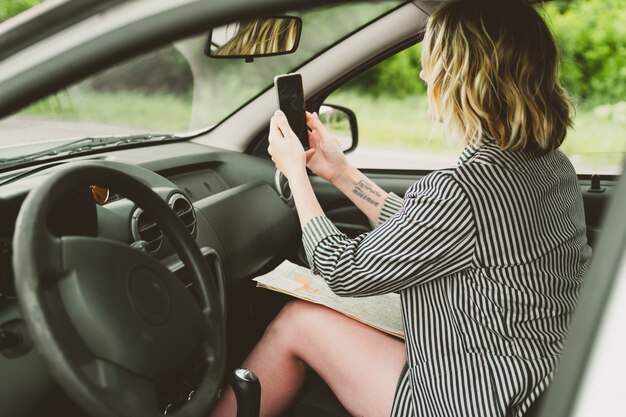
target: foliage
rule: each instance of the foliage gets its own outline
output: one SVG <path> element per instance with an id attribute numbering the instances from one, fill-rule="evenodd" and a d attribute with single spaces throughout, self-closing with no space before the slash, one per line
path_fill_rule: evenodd
<path id="1" fill-rule="evenodd" d="M 623 101 L 626 96 L 626 11 L 623 0 L 556 0 L 538 6 L 555 35 L 561 54 L 561 81 L 571 95 L 588 106 Z M 421 45 L 416 45 L 389 58 L 364 73 L 350 83 L 348 88 L 367 95 L 403 98 L 425 93 L 425 86 L 419 78 Z M 325 36 L 335 36 L 335 31 L 318 30 L 329 25 L 337 26 L 346 25 L 345 13 L 337 13 L 341 8 L 323 8 L 304 15 L 305 25 L 299 53 L 275 59 L 278 67 L 283 68 L 286 60 L 295 59 L 302 53 L 309 53 L 308 40 Z M 171 93 L 189 94 L 189 68 L 180 55 L 170 53 L 158 66 L 158 71 L 168 74 L 169 83 L 158 85 L 150 78 L 145 79 L 144 91 L 164 90 Z M 0 22 L 42 1 L 38 0 L 0 0 Z M 129 72 L 111 85 L 101 85 L 96 82 L 95 88 L 109 90 L 121 90 L 127 85 L 135 85 L 140 73 Z M 379 9 L 344 7 L 351 16 L 366 20 Z M 240 62 L 226 64 L 220 63 L 223 67 L 235 67 Z M 266 72 L 249 75 L 267 78 Z M 223 74 L 226 79 L 230 71 L 224 68 Z M 389 7 L 381 4 L 379 10 Z"/>
<path id="2" fill-rule="evenodd" d="M 193 77 L 188 63 L 182 54 L 172 47 L 168 47 L 155 52 L 150 52 L 105 70 L 90 78 L 91 87 L 96 90 L 109 91 L 135 91 L 152 92 L 156 91 L 181 95 L 190 95 L 193 84 Z"/>
<path id="3" fill-rule="evenodd" d="M 41 2 L 43 0 L 2 0 L 0 3 L 0 21 L 4 21 L 11 17 L 16 15 L 29 8 Z"/>
<path id="4" fill-rule="evenodd" d="M 377 65 L 362 74 L 349 84 L 355 90 L 367 94 L 375 96 L 386 96 L 399 98 L 403 98 L 418 94 L 423 94 L 426 90 L 425 85 L 419 77 L 421 69 L 421 43 L 394 55 Z"/>
<path id="5" fill-rule="evenodd" d="M 96 91 L 75 87 L 71 93 L 63 91 L 38 102 L 20 112 L 22 116 L 39 117 L 43 120 L 54 120 L 83 121 L 94 125 L 97 130 L 103 125 L 122 126 L 153 132 L 176 132 L 188 130 L 191 111 L 191 103 L 187 98 L 177 95 L 161 92 L 151 94 L 135 91 L 114 92 L 104 91 Z M 31 118 L 32 124 L 37 119 Z"/>
<path id="6" fill-rule="evenodd" d="M 427 99 L 423 96 L 412 96 L 400 99 L 383 96 L 371 97 L 342 89 L 329 97 L 327 102 L 347 106 L 355 112 L 359 123 L 359 148 L 375 148 L 382 151 L 394 149 L 405 153 L 424 156 L 460 153 L 459 144 L 446 140 L 440 124 L 432 122 L 427 113 Z M 622 171 L 622 162 L 626 156 L 626 142 L 623 137 L 626 129 L 626 102 L 616 104 L 604 105 L 593 108 L 582 108 L 577 111 L 573 129 L 569 130 L 562 149 L 571 159 L 582 173 L 610 172 L 617 173 Z"/>
<path id="7" fill-rule="evenodd" d="M 538 7 L 554 33 L 561 53 L 561 81 L 569 93 L 577 99 L 592 105 L 609 102 L 617 102 L 626 98 L 626 11 L 623 0 L 557 0 Z M 393 56 L 367 71 L 350 83 L 349 89 L 376 96 L 382 95 L 401 98 L 426 91 L 418 76 L 420 69 L 420 46 L 418 45 Z"/>
<path id="8" fill-rule="evenodd" d="M 561 80 L 570 94 L 579 99 L 593 105 L 605 102 L 617 102 L 626 98 L 626 9 L 622 0 L 579 0 L 569 3 L 568 8 L 559 9 L 558 4 L 545 6 L 546 18 L 554 32 L 561 51 Z"/>

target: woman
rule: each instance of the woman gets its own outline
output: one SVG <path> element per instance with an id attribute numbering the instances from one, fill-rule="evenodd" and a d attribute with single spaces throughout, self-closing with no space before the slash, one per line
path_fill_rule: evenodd
<path id="1" fill-rule="evenodd" d="M 312 368 L 326 381 L 350 413 L 361 416 L 521 416 L 550 382 L 590 255 L 586 240 L 582 201 L 573 167 L 558 149 L 571 122 L 568 101 L 557 80 L 558 66 L 557 50 L 548 28 L 533 8 L 519 0 L 462 0 L 445 4 L 428 21 L 424 39 L 421 77 L 427 84 L 430 116 L 467 145 L 456 167 L 433 172 L 411 187 L 403 199 L 382 190 L 346 161 L 336 140 L 330 136 L 316 115 L 308 115 L 311 149 L 305 153 L 280 111 L 270 121 L 269 151 L 275 164 L 289 180 L 303 231 L 303 239 L 311 268 L 323 276 L 335 293 L 344 296 L 363 296 L 393 292 L 401 294 L 406 344 L 323 307 L 292 301 L 279 314 L 243 365 L 258 374 L 262 384 L 262 415 L 279 415 L 297 395 L 307 366 Z M 324 216 L 307 176 L 306 167 L 339 188 L 378 226 L 371 232 L 349 240 Z M 227 392 L 215 412 L 233 415 L 234 397 Z"/>

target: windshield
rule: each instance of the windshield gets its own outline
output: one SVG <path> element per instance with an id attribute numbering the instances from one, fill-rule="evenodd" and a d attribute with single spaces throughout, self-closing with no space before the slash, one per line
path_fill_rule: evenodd
<path id="1" fill-rule="evenodd" d="M 294 70 L 342 38 L 398 5 L 400 1 L 384 1 L 373 3 L 361 3 L 317 9 L 313 11 L 288 14 L 301 17 L 303 23 L 301 40 L 297 50 L 290 55 L 257 58 L 252 61 L 207 58 L 204 52 L 207 35 L 203 34 L 179 41 L 105 70 L 32 105 L 16 114 L 0 121 L 0 155 L 6 159 L 37 153 L 81 138 L 125 135 L 149 135 L 162 138 L 164 134 L 183 136 L 188 133 L 210 129 L 272 85 L 274 76 Z"/>

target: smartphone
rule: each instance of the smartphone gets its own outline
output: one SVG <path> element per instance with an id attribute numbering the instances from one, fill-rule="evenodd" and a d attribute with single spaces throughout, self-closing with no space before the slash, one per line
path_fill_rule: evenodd
<path id="1" fill-rule="evenodd" d="M 290 126 L 301 142 L 305 150 L 309 148 L 308 135 L 308 128 L 306 123 L 305 104 L 302 83 L 302 78 L 300 74 L 287 74 L 279 75 L 274 78 L 274 83 L 277 91 L 278 105 L 280 109 L 286 116 Z"/>

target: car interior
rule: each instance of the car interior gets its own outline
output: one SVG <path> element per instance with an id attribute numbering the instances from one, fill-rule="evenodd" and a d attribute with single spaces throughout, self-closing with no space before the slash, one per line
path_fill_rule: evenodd
<path id="1" fill-rule="evenodd" d="M 155 401 L 155 413 L 169 414 L 192 407 L 203 392 L 216 391 L 240 364 L 290 297 L 256 287 L 253 278 L 272 270 L 285 259 L 307 267 L 297 215 L 287 186 L 267 154 L 268 121 L 276 108 L 276 92 L 271 78 L 258 92 L 208 129 L 171 140 L 123 143 L 119 146 L 96 148 L 0 168 L 0 326 L 3 330 L 0 360 L 0 414 L 15 416 L 91 415 L 84 408 L 91 406 L 103 415 L 122 415 L 94 403 L 83 380 L 68 377 L 84 365 L 85 378 L 101 379 L 111 391 L 99 399 L 144 416 L 138 407 Z M 279 67 L 279 71 L 301 73 L 308 111 L 319 111 L 322 105 L 343 105 L 327 100 L 332 93 L 379 62 L 419 42 L 426 19 L 440 1 L 397 1 L 381 14 L 329 43 L 295 68 Z M 148 321 L 162 323 L 159 311 L 143 295 L 151 292 L 150 283 L 124 267 L 135 263 L 157 271 L 163 283 L 174 275 L 183 286 L 172 286 L 171 304 L 185 310 L 152 336 L 159 341 L 159 348 L 141 338 L 145 329 L 127 316 L 128 302 L 119 300 L 119 275 L 131 275 L 132 301 Z M 314 190 L 327 216 L 349 237 L 370 231 L 374 225 L 342 194 L 327 182 L 310 174 Z M 589 243 L 593 248 L 601 236 L 603 217 L 620 175 L 579 175 Z M 348 416 L 328 386 L 311 370 L 299 398 L 286 416 Z M 430 171 L 416 166 L 410 169 L 363 169 L 377 185 L 400 196 Z M 129 373 L 106 368 L 111 360 L 131 368 L 130 373 L 154 373 L 155 398 L 148 400 L 123 394 L 133 390 L 136 378 L 124 376 Z M 190 28 L 158 32 L 152 41 L 138 43 L 146 51 L 192 35 L 204 39 L 208 28 L 197 23 Z M 40 92 L 24 99 L 24 103 L 43 97 L 61 85 L 69 85 L 97 72 L 86 65 L 43 85 Z M 131 57 L 130 49 L 120 52 L 110 45 L 97 61 L 107 60 L 109 66 Z M 105 365 L 91 371 L 83 355 L 84 345 Z M 49 370 L 49 360 L 73 369 L 59 379 L 59 372 Z M 353 145 L 358 142 L 358 115 L 350 114 Z M 21 106 L 18 99 L 2 107 L 2 117 Z M 106 13 L 125 15 L 125 8 L 106 1 L 112 9 Z M 36 316 L 47 324 L 36 330 L 32 326 Z M 106 194 L 106 201 L 97 202 L 94 196 L 99 191 Z M 107 23 L 91 22 L 94 34 Z M 65 283 L 57 286 L 48 282 L 52 275 Z M 270 13 L 285 11 L 278 5 L 270 5 Z M 82 270 L 93 282 L 78 279 Z M 66 35 L 59 30 L 58 36 L 74 37 L 71 27 Z M 203 316 L 209 325 L 195 322 Z"/>

